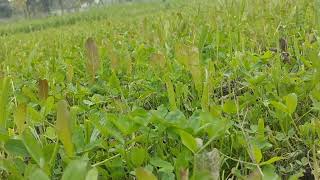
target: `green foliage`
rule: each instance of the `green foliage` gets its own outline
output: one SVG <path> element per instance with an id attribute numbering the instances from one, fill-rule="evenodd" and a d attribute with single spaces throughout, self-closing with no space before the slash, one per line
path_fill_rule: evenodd
<path id="1" fill-rule="evenodd" d="M 83 179 L 87 180 L 108 179 L 209 179 L 295 179 L 312 174 L 319 175 L 320 113 L 320 89 L 319 32 L 316 14 L 318 10 L 308 0 L 290 1 L 250 1 L 171 0 L 164 2 L 132 3 L 118 5 L 57 17 L 4 24 L 0 28 L 0 140 L 1 144 L 0 179 Z"/>

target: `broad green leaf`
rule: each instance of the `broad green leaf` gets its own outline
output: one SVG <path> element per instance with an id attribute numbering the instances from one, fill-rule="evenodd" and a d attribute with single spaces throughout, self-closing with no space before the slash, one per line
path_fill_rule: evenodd
<path id="1" fill-rule="evenodd" d="M 141 168 L 137 168 L 135 171 L 137 179 L 138 180 L 157 180 L 156 176 L 153 175 L 152 172 L 151 172 L 144 168 L 140 167 Z"/>
<path id="2" fill-rule="evenodd" d="M 257 135 L 257 139 L 260 143 L 261 142 L 265 141 L 264 132 L 265 132 L 264 121 L 263 119 L 259 119 L 258 124 Z"/>
<path id="3" fill-rule="evenodd" d="M 61 179 L 62 180 L 84 180 L 86 179 L 87 171 L 87 161 L 81 160 L 74 160 L 70 162 L 64 171 L 63 175 Z"/>
<path id="4" fill-rule="evenodd" d="M 20 170 L 18 169 L 16 164 L 14 163 L 13 159 L 5 159 L 1 158 L 0 161 L 0 169 L 3 170 L 4 170 L 11 174 L 12 178 L 12 179 L 19 180 L 24 180 L 24 179 L 21 174 L 22 173 L 18 171 Z"/>
<path id="5" fill-rule="evenodd" d="M 114 128 L 113 124 L 105 119 L 101 119 L 99 123 L 99 120 L 95 118 L 92 118 L 90 122 L 94 125 L 97 130 L 99 130 L 102 135 L 106 137 L 112 136 L 122 143 L 122 144 L 126 142 L 125 141 L 123 137 L 120 132 L 116 129 Z"/>
<path id="6" fill-rule="evenodd" d="M 41 114 L 41 113 L 36 110 L 30 106 L 27 107 L 27 112 L 28 116 L 31 120 L 33 123 L 37 124 L 41 124 L 44 120 L 44 119 Z"/>
<path id="7" fill-rule="evenodd" d="M 50 180 L 50 178 L 48 176 L 42 169 L 38 168 L 32 172 L 33 173 L 29 175 L 28 179 L 31 180 L 36 180 L 34 179 L 39 180 Z"/>
<path id="8" fill-rule="evenodd" d="M 47 126 L 47 128 L 44 135 L 46 135 L 44 136 L 50 139 L 53 140 L 56 138 L 56 132 L 54 128 L 49 126 L 48 128 Z"/>
<path id="9" fill-rule="evenodd" d="M 143 148 L 133 148 L 130 152 L 130 160 L 133 165 L 137 167 L 141 166 L 145 160 L 146 159 L 147 153 L 145 149 Z"/>
<path id="10" fill-rule="evenodd" d="M 266 51 L 261 57 L 261 59 L 266 60 L 266 59 L 270 59 L 273 55 L 274 54 L 270 51 Z"/>
<path id="11" fill-rule="evenodd" d="M 263 167 L 262 171 L 263 173 L 262 180 L 279 180 L 281 179 L 275 171 L 275 167 L 271 165 L 267 165 Z"/>
<path id="12" fill-rule="evenodd" d="M 9 135 L 7 130 L 3 128 L 0 127 L 0 142 L 5 142 L 9 139 Z"/>
<path id="13" fill-rule="evenodd" d="M 1 128 L 5 128 L 6 126 L 6 121 L 8 104 L 9 92 L 10 87 L 9 82 L 9 78 L 2 78 L 4 79 L 0 79 L 0 112 L 0 126 Z"/>
<path id="14" fill-rule="evenodd" d="M 271 100 L 271 104 L 277 109 L 283 112 L 288 113 L 288 111 L 287 106 L 280 102 L 272 101 Z"/>
<path id="15" fill-rule="evenodd" d="M 213 117 L 213 115 L 211 113 L 207 112 L 202 112 L 200 116 L 202 126 L 198 129 L 197 129 L 196 133 L 199 133 L 203 131 L 203 128 L 207 134 L 208 134 L 210 138 L 216 138 L 222 135 L 232 126 L 231 121 L 225 118 L 219 118 Z"/>
<path id="16" fill-rule="evenodd" d="M 120 81 L 115 72 L 112 72 L 112 74 L 109 79 L 109 82 L 110 86 L 120 92 L 121 92 L 121 86 Z"/>
<path id="17" fill-rule="evenodd" d="M 31 130 L 27 129 L 23 132 L 22 139 L 22 140 L 26 148 L 31 156 L 34 160 L 41 168 L 44 167 L 45 161 L 41 146 L 30 131 Z"/>
<path id="18" fill-rule="evenodd" d="M 68 103 L 64 100 L 62 100 L 58 102 L 57 107 L 57 112 L 56 131 L 58 136 L 63 145 L 67 155 L 71 158 L 74 154 L 74 147 L 72 142 L 71 125 L 71 118 L 70 113 L 68 109 Z"/>
<path id="19" fill-rule="evenodd" d="M 254 145 L 252 149 L 253 155 L 257 164 L 258 163 L 260 162 L 262 158 L 262 154 L 261 150 L 258 146 Z"/>
<path id="20" fill-rule="evenodd" d="M 176 98 L 175 92 L 174 91 L 174 87 L 170 78 L 168 77 L 166 77 L 165 80 L 166 81 L 167 93 L 169 101 L 170 106 L 170 110 L 173 111 L 177 109 Z"/>
<path id="21" fill-rule="evenodd" d="M 98 169 L 94 167 L 95 168 L 90 169 L 87 174 L 86 177 L 86 179 L 84 180 L 97 180 L 98 178 L 99 172 L 98 174 Z"/>
<path id="22" fill-rule="evenodd" d="M 226 100 L 223 105 L 223 111 L 227 113 L 232 114 L 237 113 L 237 107 L 234 101 L 230 100 Z"/>
<path id="23" fill-rule="evenodd" d="M 299 180 L 304 177 L 304 173 L 302 172 L 297 173 L 295 174 L 290 176 L 288 180 Z"/>
<path id="24" fill-rule="evenodd" d="M 201 99 L 201 105 L 202 111 L 209 111 L 209 96 L 210 98 L 209 89 L 209 83 L 207 82 L 205 82 L 203 86 L 203 91 Z"/>
<path id="25" fill-rule="evenodd" d="M 282 157 L 275 156 L 277 157 L 273 157 L 270 159 L 259 164 L 262 166 L 263 165 L 271 164 L 277 161 L 285 159 Z"/>
<path id="26" fill-rule="evenodd" d="M 22 135 L 22 131 L 23 132 L 25 128 L 25 124 L 27 116 L 27 108 L 26 104 L 19 104 L 14 114 L 14 121 L 17 127 L 17 129 L 20 135 L 21 133 Z"/>
<path id="27" fill-rule="evenodd" d="M 4 147 L 9 154 L 12 155 L 25 157 L 29 155 L 28 151 L 21 140 L 17 139 L 9 139 L 4 145 Z"/>
<path id="28" fill-rule="evenodd" d="M 295 112 L 297 105 L 297 95 L 294 93 L 292 93 L 284 97 L 286 104 L 288 110 L 291 115 L 294 111 Z"/>
<path id="29" fill-rule="evenodd" d="M 188 132 L 181 130 L 179 130 L 179 134 L 181 138 L 183 144 L 190 150 L 194 153 L 196 152 L 198 148 L 196 139 L 190 134 Z"/>
<path id="30" fill-rule="evenodd" d="M 150 159 L 150 164 L 151 164 L 156 167 L 159 167 L 160 169 L 159 171 L 167 172 L 171 172 L 175 169 L 174 168 L 171 164 L 171 163 L 168 162 L 163 160 L 158 157 L 155 157 Z"/>
<path id="31" fill-rule="evenodd" d="M 50 113 L 54 106 L 54 98 L 55 97 L 51 96 L 47 98 L 45 103 L 45 107 L 44 116 L 45 116 Z"/>

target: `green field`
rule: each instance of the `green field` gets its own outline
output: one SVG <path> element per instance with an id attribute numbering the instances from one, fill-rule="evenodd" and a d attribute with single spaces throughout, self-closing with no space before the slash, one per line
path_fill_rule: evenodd
<path id="1" fill-rule="evenodd" d="M 116 179 L 161 180 L 177 179 L 182 180 L 236 179 L 263 180 L 320 178 L 320 0 L 169 0 L 146 3 L 126 3 L 58 17 L 0 23 L 0 179 L 18 179 L 42 180 L 53 179 L 76 180 Z"/>

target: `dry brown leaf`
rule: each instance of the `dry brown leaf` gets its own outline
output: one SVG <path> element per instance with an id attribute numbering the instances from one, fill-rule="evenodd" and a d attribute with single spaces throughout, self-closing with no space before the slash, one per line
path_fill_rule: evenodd
<path id="1" fill-rule="evenodd" d="M 93 81 L 97 72 L 100 67 L 99 53 L 98 50 L 96 43 L 94 39 L 90 37 L 90 38 L 87 39 L 85 45 L 87 57 L 87 72 L 91 77 Z"/>
<path id="2" fill-rule="evenodd" d="M 48 94 L 49 88 L 48 81 L 45 79 L 39 79 L 38 84 L 38 94 L 40 99 L 45 100 L 48 98 Z"/>

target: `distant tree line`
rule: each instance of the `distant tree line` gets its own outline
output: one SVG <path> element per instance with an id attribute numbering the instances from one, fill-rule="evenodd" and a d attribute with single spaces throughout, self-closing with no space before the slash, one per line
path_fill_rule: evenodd
<path id="1" fill-rule="evenodd" d="M 12 14 L 12 9 L 8 0 L 0 0 L 0 18 L 6 18 L 11 16 Z"/>
<path id="2" fill-rule="evenodd" d="M 135 0 L 11 0 L 10 2 L 7 0 L 0 0 L 0 18 L 3 18 L 12 16 L 13 12 L 16 14 L 22 14 L 27 17 L 32 17 L 36 16 L 40 14 L 46 14 L 48 15 L 57 11 L 59 11 L 59 13 L 63 13 L 67 11 L 76 11 L 82 8 L 85 8 L 93 5 L 94 4 L 98 4 L 96 5 L 103 4 L 123 2 L 133 1 Z"/>

